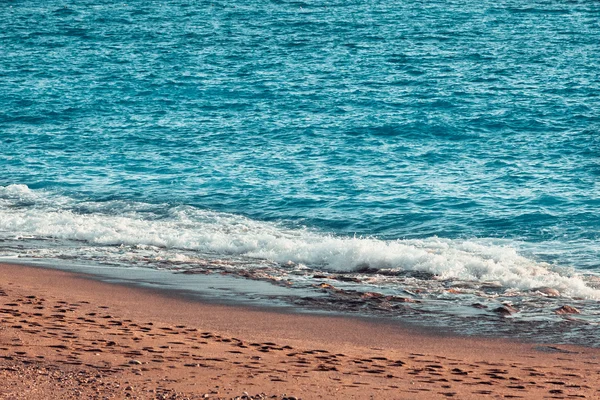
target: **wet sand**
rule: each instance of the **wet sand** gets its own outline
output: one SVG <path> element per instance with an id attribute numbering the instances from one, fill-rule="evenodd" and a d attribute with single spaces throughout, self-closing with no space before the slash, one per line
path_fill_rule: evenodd
<path id="1" fill-rule="evenodd" d="M 0 264 L 0 399 L 68 399 L 72 398 L 203 399 L 257 398 L 292 399 L 445 399 L 517 398 L 532 399 L 559 398 L 600 398 L 600 349 L 442 335 L 372 320 L 287 313 L 263 309 L 223 306 L 196 301 L 170 293 L 100 282 L 85 276 L 42 268 Z"/>

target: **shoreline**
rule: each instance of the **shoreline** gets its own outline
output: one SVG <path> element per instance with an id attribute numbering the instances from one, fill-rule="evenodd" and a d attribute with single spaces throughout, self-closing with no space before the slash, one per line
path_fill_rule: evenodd
<path id="1" fill-rule="evenodd" d="M 600 350 L 572 345 L 542 345 L 509 340 L 458 336 L 356 317 L 293 313 L 265 308 L 213 304 L 173 292 L 100 281 L 89 276 L 40 267 L 1 263 L 0 268 L 1 313 L 0 320 L 0 398 L 44 398 L 43 393 L 61 393 L 60 398 L 81 397 L 104 398 L 108 392 L 117 397 L 144 398 L 214 398 L 234 398 L 243 394 L 303 398 L 400 398 L 404 399 L 514 397 L 518 398 L 569 397 L 592 398 L 599 395 Z"/>

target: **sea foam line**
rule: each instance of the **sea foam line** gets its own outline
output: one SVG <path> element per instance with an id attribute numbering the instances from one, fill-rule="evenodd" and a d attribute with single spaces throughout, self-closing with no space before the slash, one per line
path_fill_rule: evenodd
<path id="1" fill-rule="evenodd" d="M 543 287 L 552 287 L 569 296 L 592 298 L 600 298 L 600 291 L 587 286 L 581 275 L 566 270 L 558 270 L 520 255 L 514 247 L 487 243 L 483 240 L 459 240 L 434 237 L 423 239 L 399 240 L 382 240 L 375 238 L 343 237 L 302 229 L 288 229 L 278 224 L 252 220 L 242 216 L 203 210 L 187 206 L 150 205 L 142 203 L 128 203 L 123 207 L 123 202 L 87 202 L 83 204 L 64 196 L 54 199 L 52 194 L 32 190 L 23 185 L 0 187 L 0 237 L 10 239 L 29 237 L 84 241 L 89 244 L 107 246 L 152 246 L 167 249 L 196 251 L 209 254 L 250 257 L 284 264 L 290 262 L 328 271 L 354 271 L 367 268 L 373 270 L 420 271 L 433 274 L 439 279 L 452 279 L 483 282 L 494 281 L 508 289 L 528 290 Z M 84 206 L 86 213 L 76 212 Z"/>

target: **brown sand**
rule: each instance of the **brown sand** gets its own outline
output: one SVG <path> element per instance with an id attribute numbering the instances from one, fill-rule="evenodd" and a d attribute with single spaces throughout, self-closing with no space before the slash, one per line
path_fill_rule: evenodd
<path id="1" fill-rule="evenodd" d="M 559 398 L 600 398 L 600 350 L 580 347 L 526 344 L 500 340 L 429 335 L 398 326 L 355 319 L 277 313 L 273 311 L 214 305 L 179 298 L 155 291 L 103 283 L 81 276 L 48 269 L 0 264 L 0 399 L 130 398 L 147 399 L 229 399 L 233 398 L 370 399 L 445 399 L 519 398 L 532 399 Z"/>

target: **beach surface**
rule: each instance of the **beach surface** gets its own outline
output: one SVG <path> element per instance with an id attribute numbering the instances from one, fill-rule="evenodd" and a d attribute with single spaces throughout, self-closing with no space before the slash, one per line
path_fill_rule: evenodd
<path id="1" fill-rule="evenodd" d="M 320 399 L 372 399 L 591 398 L 599 398 L 600 349 L 443 335 L 439 332 L 426 332 L 376 320 L 290 313 L 266 309 L 225 306 L 193 300 L 174 292 L 153 290 L 101 282 L 90 277 L 45 268 L 0 264 L 0 399 L 90 398 L 185 399 L 275 398 Z"/>

